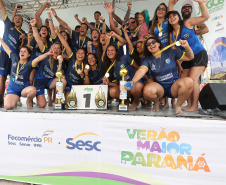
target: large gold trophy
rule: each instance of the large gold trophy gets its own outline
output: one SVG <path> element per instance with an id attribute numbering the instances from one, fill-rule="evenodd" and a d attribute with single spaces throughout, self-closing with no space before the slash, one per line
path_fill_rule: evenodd
<path id="1" fill-rule="evenodd" d="M 67 100 L 68 109 L 77 109 L 77 101 L 76 92 L 75 94 L 74 90 L 72 86 L 71 91 L 67 97 L 67 99 L 66 102 Z"/>
<path id="2" fill-rule="evenodd" d="M 61 100 L 62 100 L 64 95 L 63 94 L 63 81 L 62 83 L 61 79 L 63 76 L 63 75 L 62 71 L 58 71 L 56 74 L 56 76 L 58 79 L 58 81 L 56 83 L 56 95 L 57 103 L 55 103 L 55 105 L 54 109 L 57 110 L 62 110 L 63 108 Z"/>
<path id="3" fill-rule="evenodd" d="M 127 90 L 125 88 L 125 86 L 124 86 L 127 81 L 125 81 L 125 76 L 129 75 L 128 74 L 128 72 L 127 68 L 121 68 L 120 71 L 120 75 L 122 78 L 122 80 L 120 82 L 120 94 L 119 99 L 121 99 L 121 104 L 119 106 L 119 111 L 128 111 L 128 108 L 126 104 L 125 105 L 125 101 L 127 98 Z"/>

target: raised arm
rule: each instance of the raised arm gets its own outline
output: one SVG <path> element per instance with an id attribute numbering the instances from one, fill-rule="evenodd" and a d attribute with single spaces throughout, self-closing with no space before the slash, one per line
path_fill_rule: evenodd
<path id="1" fill-rule="evenodd" d="M 48 52 L 39 56 L 32 61 L 32 66 L 35 67 L 37 66 L 39 62 L 43 60 L 50 55 L 53 55 L 53 52 L 51 48 Z"/>
<path id="2" fill-rule="evenodd" d="M 196 28 L 195 33 L 198 35 L 202 35 L 209 32 L 209 30 L 207 26 L 205 25 L 207 24 L 201 23 L 197 25 L 197 30 Z"/>
<path id="3" fill-rule="evenodd" d="M 6 15 L 6 11 L 3 3 L 2 0 L 0 0 L 0 9 L 2 16 L 3 21 L 4 20 L 7 14 Z"/>
<path id="4" fill-rule="evenodd" d="M 100 16 L 100 20 L 102 21 L 102 33 L 106 33 L 107 27 L 106 29 L 106 24 L 105 20 L 103 16 Z"/>
<path id="5" fill-rule="evenodd" d="M 169 0 L 168 9 L 168 11 L 173 11 L 174 9 L 174 5 L 179 1 L 177 0 Z"/>
<path id="6" fill-rule="evenodd" d="M 27 41 L 28 39 L 27 43 L 27 47 L 28 47 L 32 50 L 34 48 L 30 47 L 30 44 L 33 38 L 33 33 L 28 33 L 28 37 Z"/>
<path id="7" fill-rule="evenodd" d="M 62 25 L 68 32 L 70 35 L 72 33 L 72 29 L 68 26 L 68 24 L 59 18 L 56 13 L 55 9 L 51 8 L 52 13 L 55 18 L 56 18 L 60 25 Z"/>
<path id="8" fill-rule="evenodd" d="M 132 7 L 132 2 L 128 2 L 127 4 L 128 8 L 126 14 L 124 18 L 124 20 L 122 24 L 123 26 L 129 19 Z"/>
<path id="9" fill-rule="evenodd" d="M 48 15 L 49 25 L 51 33 L 51 38 L 54 39 L 56 38 L 56 34 L 54 29 L 54 25 L 52 19 L 51 12 L 48 12 L 47 15 Z"/>
<path id="10" fill-rule="evenodd" d="M 37 22 L 37 26 L 39 29 L 42 25 L 42 21 L 40 17 L 43 12 L 46 8 L 50 8 L 51 4 L 50 6 L 50 3 L 46 2 L 45 4 L 44 2 L 44 6 L 43 4 L 40 9 L 36 12 L 35 17 L 35 18 Z"/>
<path id="11" fill-rule="evenodd" d="M 30 21 L 32 28 L 34 37 L 38 45 L 41 52 L 43 53 L 45 49 L 45 46 L 38 32 L 36 25 L 37 22 L 36 19 L 34 19 Z"/>
<path id="12" fill-rule="evenodd" d="M 11 22 L 14 23 L 14 19 L 16 15 L 17 11 L 17 10 L 21 10 L 22 8 L 23 7 L 19 4 L 16 4 L 16 5 L 12 14 L 11 18 Z"/>
<path id="13" fill-rule="evenodd" d="M 1 39 L 3 38 L 0 38 L 0 41 L 3 47 L 3 48 L 8 55 L 9 55 L 9 54 L 11 50 L 7 44 Z"/>
<path id="14" fill-rule="evenodd" d="M 86 17 L 83 17 L 82 20 L 85 24 L 87 24 L 88 27 L 92 30 L 98 30 L 96 27 L 92 25 L 88 22 Z"/>
<path id="15" fill-rule="evenodd" d="M 82 23 L 78 17 L 78 13 L 77 15 L 76 13 L 74 17 L 81 26 Z"/>
<path id="16" fill-rule="evenodd" d="M 125 45 L 126 44 L 126 40 L 122 38 L 122 37 L 115 33 L 116 32 L 111 31 L 111 35 L 112 37 L 116 37 L 119 41 L 119 45 L 118 46 L 120 47 Z"/>
<path id="17" fill-rule="evenodd" d="M 129 52 L 129 54 L 133 54 L 132 53 L 134 49 L 133 45 L 129 37 L 127 32 L 128 26 L 125 26 L 123 31 L 125 36 L 126 41 L 128 46 Z"/>
<path id="18" fill-rule="evenodd" d="M 60 40 L 60 41 L 65 48 L 67 53 L 68 57 L 70 57 L 72 53 L 72 51 L 67 41 L 63 38 L 59 32 L 59 29 L 56 25 L 54 29 L 55 31 L 55 32 Z"/>
<path id="19" fill-rule="evenodd" d="M 114 8 L 112 10 L 111 4 L 107 3 L 105 3 L 105 8 L 107 11 L 109 15 L 109 19 L 110 25 L 111 30 L 115 32 L 119 35 L 121 34 L 121 33 L 120 29 L 115 27 L 113 18 L 113 14 Z"/>
<path id="20" fill-rule="evenodd" d="M 208 10 L 204 2 L 204 0 L 193 0 L 197 2 L 198 2 L 201 10 L 201 14 L 202 14 L 201 16 L 188 19 L 185 24 L 188 27 L 192 26 L 190 27 L 192 27 L 199 24 L 204 22 L 210 17 L 209 14 Z"/>
<path id="21" fill-rule="evenodd" d="M 193 59 L 194 59 L 194 54 L 187 41 L 185 40 L 179 40 L 179 41 L 181 45 L 181 46 L 185 48 L 185 55 L 179 60 L 184 61 L 189 61 Z"/>

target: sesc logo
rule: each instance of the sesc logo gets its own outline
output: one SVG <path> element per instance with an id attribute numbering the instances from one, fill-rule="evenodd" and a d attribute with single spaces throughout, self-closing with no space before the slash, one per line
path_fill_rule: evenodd
<path id="1" fill-rule="evenodd" d="M 67 149 L 74 150 L 74 149 L 81 150 L 85 150 L 90 151 L 95 150 L 99 152 L 102 150 L 98 146 L 102 143 L 99 141 L 94 142 L 90 140 L 79 140 L 75 141 L 76 138 L 86 135 L 91 135 L 98 136 L 98 137 L 100 136 L 96 134 L 91 132 L 86 132 L 88 133 L 84 133 L 80 134 L 74 138 L 70 138 L 66 139 L 67 146 L 66 147 Z"/>

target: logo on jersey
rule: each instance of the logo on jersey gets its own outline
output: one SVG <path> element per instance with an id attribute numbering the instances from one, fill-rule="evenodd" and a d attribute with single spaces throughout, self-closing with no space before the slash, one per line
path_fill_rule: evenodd
<path id="1" fill-rule="evenodd" d="M 17 63 L 16 62 L 12 65 L 15 67 L 16 67 Z"/>
<path id="2" fill-rule="evenodd" d="M 166 64 L 170 64 L 171 60 L 170 62 L 170 58 L 169 58 L 165 60 Z"/>
<path id="3" fill-rule="evenodd" d="M 14 30 L 13 26 L 12 28 L 11 26 L 10 30 Z"/>
<path id="4" fill-rule="evenodd" d="M 152 64 L 152 70 L 156 70 L 156 68 L 154 64 Z"/>
<path id="5" fill-rule="evenodd" d="M 182 37 L 187 40 L 189 38 L 189 34 L 186 34 Z"/>
<path id="6" fill-rule="evenodd" d="M 123 64 L 119 67 L 121 68 L 125 68 L 125 65 Z"/>

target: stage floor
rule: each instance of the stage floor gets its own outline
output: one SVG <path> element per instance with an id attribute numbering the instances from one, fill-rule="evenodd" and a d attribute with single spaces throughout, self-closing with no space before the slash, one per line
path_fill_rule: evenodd
<path id="1" fill-rule="evenodd" d="M 145 108 L 140 105 L 139 106 L 136 111 L 120 112 L 118 110 L 118 104 L 120 103 L 113 101 L 112 103 L 107 110 L 55 110 L 51 107 L 47 106 L 45 109 L 37 107 L 39 106 L 34 105 L 33 109 L 27 109 L 26 104 L 26 99 L 21 97 L 22 107 L 18 107 L 12 110 L 5 110 L 4 108 L 0 108 L 1 113 L 2 112 L 18 112 L 39 113 L 59 113 L 84 114 L 97 114 L 124 115 L 142 116 L 159 117 L 182 117 L 186 118 L 203 119 L 222 119 L 222 116 L 204 115 L 200 114 L 201 106 L 199 111 L 191 112 L 185 112 L 184 110 L 184 114 L 178 115 L 174 114 L 174 110 L 169 103 L 170 107 L 165 109 L 160 109 L 160 111 L 158 112 L 154 112 L 150 109 Z M 186 104 L 183 105 L 186 106 Z"/>

